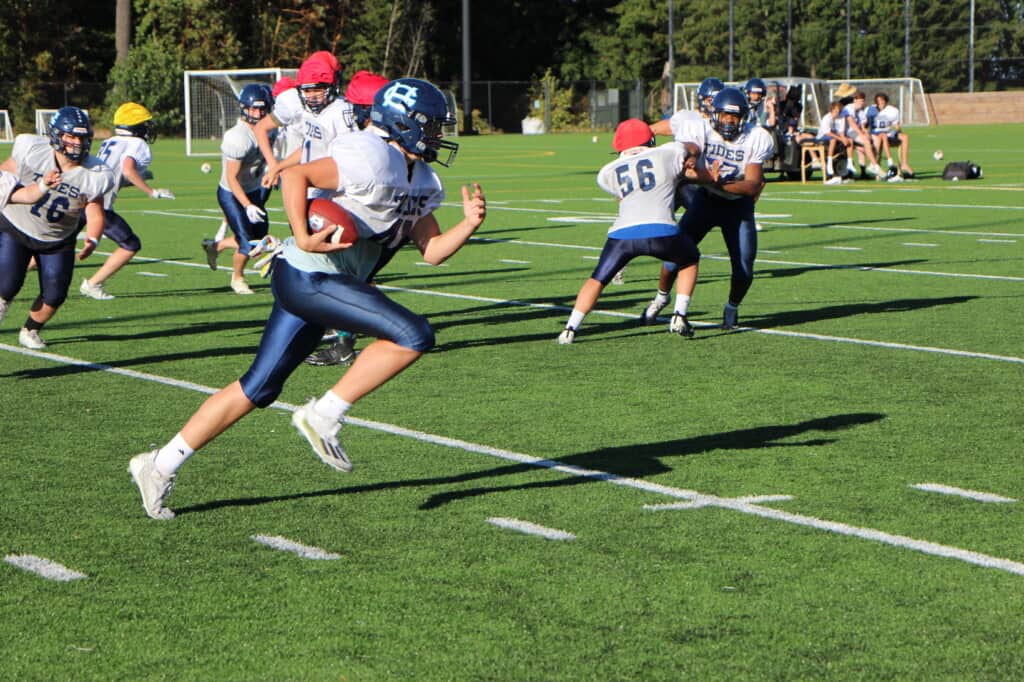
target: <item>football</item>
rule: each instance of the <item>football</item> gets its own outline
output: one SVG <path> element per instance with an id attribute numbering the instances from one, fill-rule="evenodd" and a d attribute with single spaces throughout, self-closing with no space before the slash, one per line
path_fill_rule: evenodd
<path id="1" fill-rule="evenodd" d="M 937 150 L 933 153 L 933 157 L 936 161 L 940 161 L 944 158 L 944 154 L 942 150 Z"/>
<path id="2" fill-rule="evenodd" d="M 352 244 L 358 239 L 358 231 L 354 220 L 347 210 L 336 203 L 327 199 L 317 198 L 310 202 L 308 212 L 308 226 L 310 233 L 316 233 L 326 230 L 334 230 L 328 239 L 331 244 Z"/>
<path id="3" fill-rule="evenodd" d="M 211 164 L 207 163 L 203 163 L 200 167 L 200 169 L 203 174 L 207 174 L 211 172 L 212 168 Z"/>

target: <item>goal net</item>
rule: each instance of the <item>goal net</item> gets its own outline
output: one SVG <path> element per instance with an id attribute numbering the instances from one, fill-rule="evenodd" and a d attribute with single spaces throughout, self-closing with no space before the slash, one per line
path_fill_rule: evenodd
<path id="1" fill-rule="evenodd" d="M 184 71 L 185 122 L 186 130 L 186 156 L 216 156 L 220 154 L 220 144 L 226 130 L 233 126 L 239 118 L 238 94 L 247 85 L 254 83 L 271 86 L 284 75 L 295 77 L 297 69 L 267 68 L 263 69 Z"/>
<path id="2" fill-rule="evenodd" d="M 0 143 L 8 143 L 13 142 L 14 138 L 13 130 L 9 113 L 5 108 L 0 111 Z"/>

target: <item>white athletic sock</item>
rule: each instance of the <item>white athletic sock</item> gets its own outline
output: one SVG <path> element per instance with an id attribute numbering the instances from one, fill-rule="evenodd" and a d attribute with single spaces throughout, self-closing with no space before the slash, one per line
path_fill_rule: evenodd
<path id="1" fill-rule="evenodd" d="M 213 239 L 214 242 L 218 242 L 222 240 L 226 237 L 228 228 L 229 227 L 225 219 L 220 225 Z"/>
<path id="2" fill-rule="evenodd" d="M 174 474 L 195 451 L 184 439 L 180 432 L 160 450 L 155 459 L 155 466 L 159 473 L 164 476 L 169 476 Z"/>
<path id="3" fill-rule="evenodd" d="M 687 315 L 688 308 L 691 298 L 690 296 L 682 294 L 677 294 L 675 302 L 674 313 L 679 314 L 684 316 Z"/>
<path id="4" fill-rule="evenodd" d="M 578 329 L 582 322 L 586 314 L 574 308 L 571 314 L 567 323 L 567 327 L 574 329 Z"/>
<path id="5" fill-rule="evenodd" d="M 328 390 L 314 405 L 314 410 L 319 416 L 336 421 L 341 421 L 344 416 L 352 405 L 335 394 L 332 390 Z"/>

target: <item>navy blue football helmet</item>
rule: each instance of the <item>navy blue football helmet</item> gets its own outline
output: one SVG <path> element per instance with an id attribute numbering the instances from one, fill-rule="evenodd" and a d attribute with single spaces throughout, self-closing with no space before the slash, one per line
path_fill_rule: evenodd
<path id="1" fill-rule="evenodd" d="M 396 141 L 405 151 L 419 156 L 428 163 L 436 161 L 446 167 L 452 163 L 458 148 L 457 144 L 443 139 L 443 127 L 457 124 L 449 111 L 447 101 L 441 91 L 429 82 L 413 78 L 399 78 L 380 88 L 375 95 L 371 111 L 371 122 L 377 127 L 387 132 L 390 139 Z M 441 162 L 437 155 L 441 149 L 449 151 L 447 159 Z"/>
<path id="2" fill-rule="evenodd" d="M 725 86 L 723 82 L 719 79 L 714 77 L 709 77 L 702 80 L 698 87 L 697 93 L 698 103 L 698 109 L 708 115 L 712 113 L 709 105 L 707 101 L 713 99 Z"/>
<path id="3" fill-rule="evenodd" d="M 746 95 L 738 89 L 733 87 L 725 87 L 713 98 L 712 109 L 711 126 L 725 139 L 731 141 L 736 139 L 742 130 L 748 116 L 749 108 Z M 721 114 L 732 114 L 738 117 L 738 121 L 734 123 L 727 123 L 722 120 Z"/>
<path id="4" fill-rule="evenodd" d="M 257 123 L 269 113 L 274 101 L 271 89 L 268 85 L 255 83 L 244 86 L 238 96 L 241 117 L 249 123 L 253 124 Z M 248 109 L 257 109 L 261 112 L 257 117 L 249 114 Z"/>
<path id="5" fill-rule="evenodd" d="M 48 126 L 51 147 L 56 151 L 62 153 L 73 162 L 80 162 L 88 156 L 94 134 L 89 115 L 83 110 L 77 107 L 65 106 L 57 111 L 50 119 Z M 75 145 L 67 144 L 61 137 L 65 134 L 72 135 L 78 138 L 79 144 Z"/>
<path id="6" fill-rule="evenodd" d="M 756 77 L 752 77 L 741 88 L 746 95 L 749 103 L 753 105 L 755 101 L 750 97 L 755 94 L 761 95 L 756 101 L 757 102 L 763 101 L 767 93 L 767 87 L 765 83 L 762 79 Z"/>

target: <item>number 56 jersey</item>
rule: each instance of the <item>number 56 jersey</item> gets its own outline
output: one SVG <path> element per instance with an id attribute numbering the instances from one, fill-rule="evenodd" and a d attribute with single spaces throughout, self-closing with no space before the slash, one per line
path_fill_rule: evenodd
<path id="1" fill-rule="evenodd" d="M 670 142 L 654 148 L 636 147 L 626 150 L 615 160 L 605 165 L 598 173 L 597 185 L 620 201 L 618 217 L 608 230 L 609 237 L 623 239 L 668 236 L 678 231 L 673 215 L 676 185 L 682 174 L 686 151 L 681 143 Z"/>
<path id="2" fill-rule="evenodd" d="M 78 231 L 79 217 L 87 203 L 94 200 L 101 200 L 104 194 L 112 190 L 114 183 L 112 171 L 96 157 L 89 155 L 83 161 L 81 165 L 70 168 L 62 173 L 59 184 L 47 191 L 36 204 L 8 204 L 3 210 L 3 215 L 20 231 L 30 237 L 43 242 L 60 242 Z M 47 137 L 24 134 L 16 137 L 11 156 L 17 167 L 17 175 L 21 183 L 26 186 L 34 183 L 47 172 L 57 168 L 54 151 Z"/>

